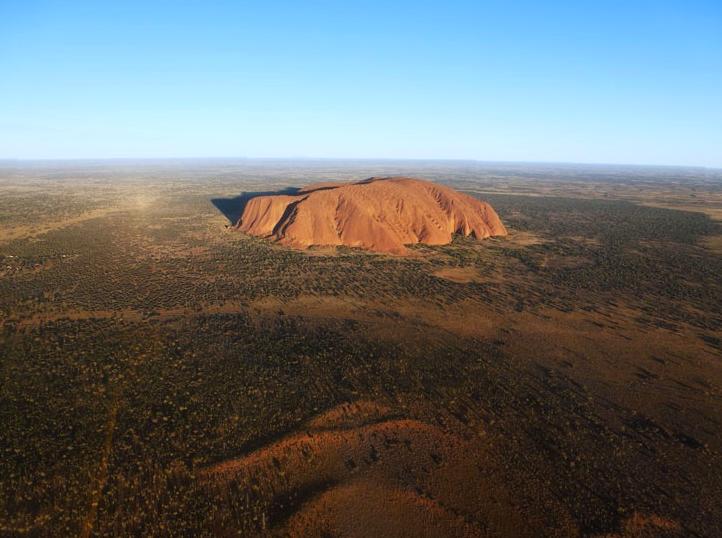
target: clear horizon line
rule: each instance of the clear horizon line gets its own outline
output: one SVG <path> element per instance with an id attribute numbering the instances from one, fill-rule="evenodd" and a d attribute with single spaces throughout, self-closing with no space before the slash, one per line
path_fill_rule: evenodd
<path id="1" fill-rule="evenodd" d="M 0 164 L 16 162 L 22 163 L 75 162 L 147 162 L 170 161 L 294 161 L 359 161 L 382 162 L 470 162 L 484 164 L 549 165 L 566 165 L 636 167 L 681 168 L 700 169 L 717 171 L 722 169 L 722 165 L 676 164 L 584 161 L 534 160 L 497 160 L 470 158 L 418 157 L 326 157 L 304 156 L 275 156 L 271 157 L 227 156 L 168 156 L 150 157 L 143 157 L 0 157 Z"/>

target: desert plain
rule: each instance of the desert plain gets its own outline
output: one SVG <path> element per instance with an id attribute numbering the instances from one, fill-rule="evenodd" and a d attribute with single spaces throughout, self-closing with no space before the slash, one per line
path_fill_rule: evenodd
<path id="1" fill-rule="evenodd" d="M 721 536 L 722 527 L 722 171 L 683 168 L 419 161 L 205 161 L 0 162 L 0 536 Z M 311 183 L 357 181 L 376 176 L 403 176 L 427 179 L 492 204 L 508 235 L 479 240 L 458 236 L 448 245 L 410 245 L 403 256 L 340 246 L 298 249 L 244 233 L 236 226 L 245 206 L 257 196 L 294 192 Z"/>

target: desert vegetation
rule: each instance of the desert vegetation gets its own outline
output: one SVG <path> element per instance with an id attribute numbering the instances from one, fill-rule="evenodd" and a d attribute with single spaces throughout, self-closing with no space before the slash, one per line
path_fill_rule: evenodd
<path id="1" fill-rule="evenodd" d="M 706 192 L 707 206 L 691 211 L 688 184 L 660 173 L 630 178 L 616 171 L 568 177 L 563 172 L 421 167 L 413 173 L 447 182 L 492 203 L 510 235 L 478 242 L 461 236 L 445 246 L 416 245 L 405 258 L 344 248 L 299 252 L 236 232 L 210 200 L 319 181 L 381 175 L 370 166 L 324 164 L 302 170 L 278 164 L 255 169 L 211 168 L 166 172 L 150 168 L 122 169 L 3 171 L 0 194 L 0 528 L 5 535 L 191 535 L 349 533 L 351 520 L 374 522 L 372 514 L 390 510 L 432 534 L 504 536 L 636 534 L 713 536 L 722 531 L 721 492 L 722 350 L 722 258 L 706 241 L 722 234 L 722 224 L 711 216 L 721 188 L 714 178 L 697 177 L 697 193 Z"/>

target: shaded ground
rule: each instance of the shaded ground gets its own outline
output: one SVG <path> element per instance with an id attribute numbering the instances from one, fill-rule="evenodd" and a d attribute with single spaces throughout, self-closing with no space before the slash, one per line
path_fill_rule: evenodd
<path id="1" fill-rule="evenodd" d="M 226 198 L 212 198 L 211 202 L 228 220 L 230 225 L 235 225 L 239 220 L 248 202 L 252 199 L 261 196 L 286 195 L 293 195 L 298 193 L 299 189 L 294 187 L 288 187 L 274 191 L 267 191 L 245 192 L 236 197 Z"/>

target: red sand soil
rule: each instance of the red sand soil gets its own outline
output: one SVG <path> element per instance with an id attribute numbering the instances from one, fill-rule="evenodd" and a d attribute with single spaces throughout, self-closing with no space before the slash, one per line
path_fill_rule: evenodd
<path id="1" fill-rule="evenodd" d="M 251 199 L 246 206 L 236 227 L 248 234 L 272 239 L 291 247 L 304 249 L 313 246 L 336 246 L 343 245 L 379 252 L 408 255 L 407 245 L 420 243 L 432 245 L 449 244 L 455 233 L 480 239 L 507 234 L 506 230 L 497 214 L 489 204 L 445 186 L 422 180 L 402 177 L 386 178 L 373 178 L 359 182 L 341 184 L 335 183 L 317 184 L 301 189 L 297 195 L 281 195 L 261 196 Z"/>
<path id="2" fill-rule="evenodd" d="M 236 459 L 221 462 L 202 471 L 199 478 L 209 487 L 225 489 L 229 494 L 253 490 L 266 502 L 268 511 L 281 499 L 300 499 L 271 533 L 283 536 L 318 536 L 471 537 L 488 535 L 530 537 L 538 535 L 539 530 L 522 517 L 504 490 L 503 484 L 494 483 L 483 473 L 485 457 L 468 458 L 473 446 L 456 434 L 416 419 L 400 418 L 383 405 L 368 400 L 340 405 L 314 418 L 298 431 Z"/>

